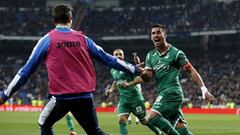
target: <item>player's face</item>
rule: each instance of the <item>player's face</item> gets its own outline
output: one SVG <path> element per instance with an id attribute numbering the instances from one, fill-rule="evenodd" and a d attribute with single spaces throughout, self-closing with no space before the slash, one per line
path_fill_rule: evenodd
<path id="1" fill-rule="evenodd" d="M 155 47 L 157 47 L 161 45 L 162 43 L 163 45 L 166 40 L 166 33 L 162 28 L 158 27 L 155 28 L 152 28 L 151 33 L 151 40 L 152 40 Z"/>
<path id="2" fill-rule="evenodd" d="M 113 55 L 117 57 L 121 60 L 124 60 L 124 54 L 122 50 L 115 50 L 113 54 Z"/>

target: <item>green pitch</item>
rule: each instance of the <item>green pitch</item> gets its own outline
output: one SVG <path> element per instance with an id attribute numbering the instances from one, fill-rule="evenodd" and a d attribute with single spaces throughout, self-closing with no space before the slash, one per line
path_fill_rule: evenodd
<path id="1" fill-rule="evenodd" d="M 186 115 L 186 118 L 189 124 L 191 131 L 196 135 L 240 135 L 240 116 L 234 115 Z M 37 122 L 39 113 L 20 112 L 0 112 L 0 135 L 38 135 L 40 134 Z M 111 135 L 118 135 L 119 133 L 117 118 L 116 114 L 112 113 L 98 113 L 100 126 Z M 133 124 L 128 126 L 129 130 L 129 135 L 154 135 L 149 129 L 141 125 L 137 125 Z M 55 124 L 54 129 L 56 135 L 68 135 L 68 130 L 64 119 Z M 79 125 L 77 125 L 75 120 L 78 135 L 84 135 L 84 134 Z M 134 118 L 131 119 L 134 120 Z"/>

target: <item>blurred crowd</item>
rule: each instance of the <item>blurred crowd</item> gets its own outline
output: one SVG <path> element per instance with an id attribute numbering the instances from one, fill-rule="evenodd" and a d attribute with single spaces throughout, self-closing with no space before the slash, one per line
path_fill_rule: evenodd
<path id="1" fill-rule="evenodd" d="M 27 8 L 23 9 L 17 8 L 7 8 L 3 10 L 0 10 L 0 16 L 4 19 L 0 19 L 0 23 L 1 23 L 0 27 L 1 33 L 5 35 L 16 36 L 16 35 L 19 36 L 25 35 L 26 36 L 41 36 L 48 32 L 54 25 L 52 24 L 49 13 L 47 13 L 46 9 L 40 8 Z"/>
<path id="2" fill-rule="evenodd" d="M 146 34 L 150 25 L 154 22 L 158 22 L 166 25 L 169 32 L 177 33 L 178 32 L 201 31 L 210 30 L 223 30 L 240 29 L 240 1 L 234 0 L 229 2 L 223 1 L 192 0 L 165 0 L 161 1 L 157 0 L 119 0 L 119 6 L 115 7 L 101 7 L 97 6 L 93 7 L 86 7 L 88 6 L 81 7 L 79 3 L 74 3 L 73 5 L 75 13 L 74 17 L 76 21 L 80 18 L 80 29 L 82 30 L 90 36 L 94 36 L 127 35 Z M 0 8 L 0 14 L 2 19 L 0 21 L 0 30 L 3 35 L 17 35 L 40 36 L 47 32 L 49 29 L 53 28 L 50 17 L 50 7 L 42 6 L 37 7 L 31 7 L 27 8 L 11 7 Z M 85 8 L 82 17 L 77 12 L 78 8 Z"/>
<path id="3" fill-rule="evenodd" d="M 11 103 L 16 104 L 31 105 L 33 100 L 37 100 L 38 99 L 43 101 L 47 100 L 47 92 L 48 88 L 47 79 L 48 81 L 47 73 L 45 69 L 43 64 L 41 64 L 41 65 L 38 69 L 31 77 L 25 85 L 8 101 Z M 8 56 L 0 55 L 1 62 L 0 67 L 0 90 L 2 90 L 6 88 L 17 72 L 25 63 L 27 59 L 27 56 L 22 55 L 18 56 Z"/>
<path id="4" fill-rule="evenodd" d="M 154 22 L 159 22 L 166 25 L 169 32 L 182 32 L 197 31 L 214 30 L 235 29 L 240 28 L 240 15 L 238 14 L 240 11 L 240 1 L 236 1 L 229 3 L 219 2 L 207 3 L 203 3 L 202 0 L 186 0 L 178 1 L 178 3 L 173 0 L 160 2 L 159 0 L 134 0 L 130 2 L 126 0 L 121 0 L 120 7 L 111 7 L 106 9 L 99 7 L 94 8 L 89 10 L 87 15 L 83 21 L 83 27 L 87 26 L 89 34 L 94 36 L 109 35 L 128 35 L 145 34 L 149 31 L 149 26 Z"/>
<path id="5" fill-rule="evenodd" d="M 240 60 L 238 57 L 239 49 L 233 48 L 227 48 L 229 49 L 224 48 L 215 48 L 215 49 L 205 53 L 195 49 L 184 50 L 189 58 L 190 61 L 200 73 L 205 83 L 209 90 L 216 98 L 213 104 L 225 106 L 229 102 L 233 102 L 237 105 L 240 105 Z M 40 99 L 44 101 L 48 100 L 47 96 L 48 86 L 47 82 L 48 80 L 46 71 L 43 62 L 35 73 L 31 77 L 28 81 L 26 85 L 23 87 L 15 94 L 11 100 L 12 103 L 19 104 L 32 104 L 31 101 L 33 100 Z M 119 95 L 117 90 L 108 97 L 104 94 L 105 90 L 111 86 L 113 80 L 110 74 L 110 69 L 94 60 L 95 67 L 97 76 L 97 85 L 95 94 L 95 100 L 98 106 L 103 102 L 104 102 L 110 105 L 116 105 L 119 99 Z M 17 56 L 12 56 L 0 55 L 0 89 L 4 89 L 14 76 L 17 71 L 26 61 L 27 57 L 23 55 Z M 194 107 L 199 107 L 204 104 L 204 103 L 201 97 L 201 90 L 193 82 L 189 76 L 182 72 L 180 77 L 180 81 L 183 89 L 186 103 L 191 103 Z M 154 81 L 150 82 L 142 85 L 142 92 L 144 96 L 146 101 L 153 103 L 157 95 Z M 141 52 L 138 53 L 141 55 Z"/>
<path id="6" fill-rule="evenodd" d="M 207 87 L 216 98 L 214 104 L 216 105 L 223 106 L 230 102 L 234 102 L 236 105 L 240 105 L 240 69 L 239 48 L 225 47 L 221 48 L 216 47 L 207 53 L 198 53 L 198 51 L 192 51 L 195 53 L 189 53 L 189 58 L 192 63 L 198 71 L 202 77 Z M 195 83 L 194 85 L 192 80 L 183 74 L 181 78 L 181 82 L 184 92 L 185 98 L 195 105 L 199 105 L 202 103 L 201 96 L 201 92 Z"/>

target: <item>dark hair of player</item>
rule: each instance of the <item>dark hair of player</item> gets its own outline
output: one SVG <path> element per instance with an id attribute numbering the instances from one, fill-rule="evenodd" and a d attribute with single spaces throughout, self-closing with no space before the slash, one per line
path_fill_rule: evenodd
<path id="1" fill-rule="evenodd" d="M 70 6 L 66 5 L 59 5 L 55 6 L 52 10 L 52 14 L 53 22 L 57 24 L 58 23 L 65 23 L 65 24 L 69 22 L 70 17 L 72 17 L 72 8 Z"/>
<path id="2" fill-rule="evenodd" d="M 164 25 L 157 23 L 153 23 L 155 24 L 152 24 L 150 28 L 150 33 L 152 29 L 155 28 L 161 28 L 166 34 L 166 29 Z"/>

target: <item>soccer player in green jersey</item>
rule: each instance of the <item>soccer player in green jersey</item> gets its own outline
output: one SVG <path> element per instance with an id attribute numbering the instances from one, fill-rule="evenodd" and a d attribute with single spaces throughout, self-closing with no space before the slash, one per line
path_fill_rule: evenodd
<path id="1" fill-rule="evenodd" d="M 66 119 L 67 126 L 70 132 L 70 134 L 68 135 L 77 135 L 76 130 L 75 132 L 75 127 L 72 119 L 72 115 L 71 112 L 68 112 L 65 117 Z"/>
<path id="2" fill-rule="evenodd" d="M 119 121 L 120 131 L 120 135 L 126 135 L 128 134 L 127 125 L 127 121 L 130 114 L 131 113 L 132 113 L 139 118 L 140 122 L 144 125 L 148 126 L 156 135 L 161 135 L 161 131 L 159 130 L 154 126 L 147 122 L 145 117 L 146 115 L 146 110 L 144 104 L 144 100 L 143 96 L 141 92 L 141 86 L 140 84 L 134 85 L 127 87 L 123 86 L 122 83 L 134 80 L 135 76 L 127 74 L 121 71 L 113 69 L 111 69 L 111 73 L 113 77 L 114 81 L 112 84 L 111 88 L 105 92 L 107 96 L 109 94 L 114 90 L 117 89 L 120 94 L 120 99 L 118 103 L 118 111 Z M 121 60 L 124 61 L 124 54 L 122 49 L 115 49 L 113 55 L 117 57 Z M 126 64 L 128 64 L 127 61 Z"/>
<path id="3" fill-rule="evenodd" d="M 166 30 L 163 25 L 159 24 L 153 24 L 151 28 L 151 39 L 153 43 L 155 48 L 148 53 L 146 57 L 145 64 L 145 68 L 140 79 L 140 77 L 131 82 L 127 82 L 132 85 L 144 82 L 148 82 L 153 76 L 156 81 L 158 97 L 153 105 L 149 114 L 148 115 L 148 122 L 156 126 L 160 129 L 167 134 L 172 135 L 193 135 L 188 129 L 181 110 L 181 106 L 183 101 L 183 92 L 179 82 L 179 73 L 181 69 L 185 70 L 191 77 L 196 84 L 198 85 L 202 92 L 202 98 L 210 102 L 214 101 L 214 96 L 210 93 L 208 91 L 201 77 L 195 69 L 191 64 L 184 53 L 170 44 L 166 40 L 167 34 Z M 176 129 L 171 128 L 169 125 L 170 125 Z"/>

